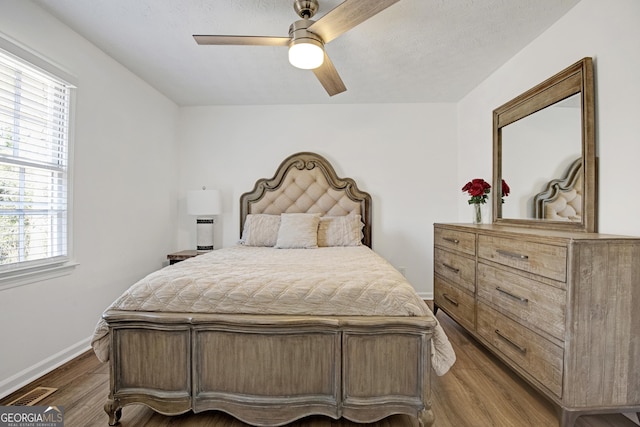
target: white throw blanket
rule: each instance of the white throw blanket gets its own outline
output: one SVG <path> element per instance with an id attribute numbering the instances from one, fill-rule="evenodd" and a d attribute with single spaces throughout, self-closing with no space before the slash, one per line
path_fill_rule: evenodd
<path id="1" fill-rule="evenodd" d="M 366 246 L 350 247 L 333 247 L 313 249 L 278 249 L 262 247 L 239 246 L 214 251 L 183 261 L 150 274 L 132 286 L 108 308 L 116 310 L 161 312 L 186 312 L 232 314 L 358 316 L 433 316 L 429 309 L 402 275 L 385 260 Z M 455 361 L 455 354 L 441 326 L 437 324 L 433 337 L 432 365 L 437 375 L 444 375 Z M 108 326 L 104 320 L 100 320 L 93 335 L 92 346 L 100 361 L 107 361 L 109 352 Z"/>

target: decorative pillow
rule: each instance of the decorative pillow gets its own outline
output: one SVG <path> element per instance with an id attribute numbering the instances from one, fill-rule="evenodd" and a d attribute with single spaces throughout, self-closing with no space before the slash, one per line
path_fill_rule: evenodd
<path id="1" fill-rule="evenodd" d="M 278 231 L 277 241 L 275 245 L 276 248 L 317 248 L 318 227 L 320 218 L 320 214 L 297 213 L 281 214 L 280 227 Z"/>
<path id="2" fill-rule="evenodd" d="M 240 243 L 247 246 L 260 246 L 273 247 L 276 243 L 278 235 L 278 231 L 280 224 L 280 215 L 256 214 L 248 214 L 246 218 Z"/>
<path id="3" fill-rule="evenodd" d="M 363 234 L 362 229 L 364 225 L 361 220 L 361 215 L 357 214 L 351 214 L 344 216 L 325 216 L 320 218 L 317 241 L 319 247 L 342 246 L 358 246 L 362 245 Z"/>

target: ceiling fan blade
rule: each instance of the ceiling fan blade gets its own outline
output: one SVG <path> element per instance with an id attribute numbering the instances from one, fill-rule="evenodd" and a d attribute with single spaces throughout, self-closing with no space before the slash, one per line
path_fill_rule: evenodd
<path id="1" fill-rule="evenodd" d="M 340 35 L 375 15 L 390 6 L 398 2 L 400 0 L 346 0 L 330 11 L 306 29 L 318 35 L 323 39 L 325 44 L 336 38 Z"/>
<path id="2" fill-rule="evenodd" d="M 321 66 L 312 70 L 329 95 L 332 96 L 346 91 L 346 87 L 337 72 L 337 71 L 325 51 L 324 56 L 324 61 Z"/>
<path id="3" fill-rule="evenodd" d="M 248 45 L 271 46 L 288 46 L 291 39 L 288 37 L 253 36 L 243 36 L 221 35 L 193 35 L 194 38 L 199 45 Z"/>

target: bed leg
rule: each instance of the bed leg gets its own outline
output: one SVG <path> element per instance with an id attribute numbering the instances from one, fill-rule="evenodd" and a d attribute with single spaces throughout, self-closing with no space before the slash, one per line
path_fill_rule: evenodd
<path id="1" fill-rule="evenodd" d="M 119 401 L 110 399 L 108 399 L 104 406 L 104 411 L 108 414 L 109 418 L 109 425 L 114 426 L 118 424 L 122 414 L 122 409 L 119 405 Z"/>
<path id="2" fill-rule="evenodd" d="M 565 408 L 560 408 L 560 418 L 559 423 L 560 427 L 573 427 L 578 417 L 581 415 L 579 411 L 575 411 L 569 410 Z"/>
<path id="3" fill-rule="evenodd" d="M 432 410 L 430 407 L 426 407 L 418 413 L 418 417 L 419 425 L 421 427 L 430 427 L 434 424 L 435 418 Z"/>

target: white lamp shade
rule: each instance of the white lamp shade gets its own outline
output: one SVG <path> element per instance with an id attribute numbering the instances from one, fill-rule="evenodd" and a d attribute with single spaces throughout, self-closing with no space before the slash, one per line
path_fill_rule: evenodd
<path id="1" fill-rule="evenodd" d="M 187 213 L 190 215 L 194 215 L 209 216 L 221 214 L 221 207 L 220 192 L 217 190 L 206 190 L 198 190 L 188 191 L 187 198 Z"/>
<path id="2" fill-rule="evenodd" d="M 298 68 L 305 69 L 314 69 L 322 65 L 324 60 L 324 51 L 321 45 L 308 42 L 298 42 L 292 44 L 289 49 L 289 60 L 292 65 Z"/>

